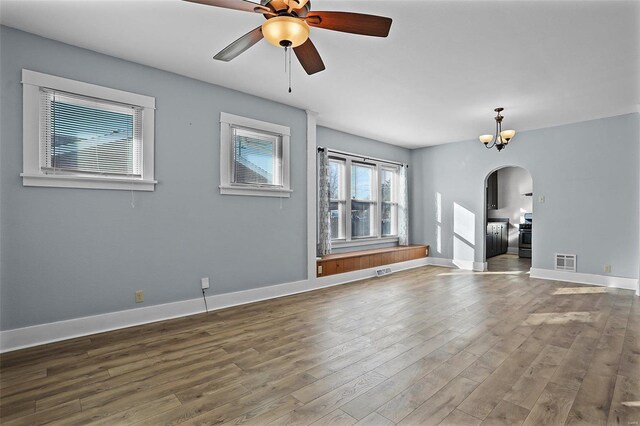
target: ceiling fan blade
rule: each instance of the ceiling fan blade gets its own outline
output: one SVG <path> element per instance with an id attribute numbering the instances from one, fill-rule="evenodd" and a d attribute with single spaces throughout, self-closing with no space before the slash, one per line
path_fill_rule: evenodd
<path id="1" fill-rule="evenodd" d="M 337 31 L 363 35 L 382 37 L 387 37 L 393 20 L 390 18 L 372 15 L 346 12 L 326 11 L 311 11 L 306 18 L 306 22 L 311 26 Z"/>
<path id="2" fill-rule="evenodd" d="M 307 38 L 307 41 L 301 45 L 293 49 L 298 59 L 309 76 L 313 74 L 324 70 L 325 66 L 317 50 L 311 40 Z"/>
<path id="3" fill-rule="evenodd" d="M 269 8 L 258 3 L 256 3 L 246 0 L 183 0 L 189 2 L 218 7 L 249 12 L 273 14 L 273 11 Z"/>
<path id="4" fill-rule="evenodd" d="M 251 47 L 263 38 L 262 29 L 261 27 L 257 27 L 233 42 L 214 56 L 214 59 L 227 62 L 233 59 Z"/>

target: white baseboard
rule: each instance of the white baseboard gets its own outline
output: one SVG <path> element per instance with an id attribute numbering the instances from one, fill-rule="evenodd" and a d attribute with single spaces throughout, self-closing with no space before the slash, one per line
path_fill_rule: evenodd
<path id="1" fill-rule="evenodd" d="M 551 270 L 539 268 L 530 268 L 530 277 L 535 278 L 576 283 L 618 288 L 636 291 L 636 295 L 640 295 L 639 280 L 635 278 L 630 278 L 610 276 L 582 273 L 562 271 Z"/>
<path id="2" fill-rule="evenodd" d="M 434 266 L 438 266 L 451 268 L 455 268 L 457 269 L 459 267 L 454 264 L 452 259 L 434 257 L 430 257 L 428 258 L 427 258 L 429 263 L 427 264 Z"/>
<path id="3" fill-rule="evenodd" d="M 473 270 L 479 272 L 483 272 L 488 271 L 488 262 L 474 262 L 473 265 Z"/>
<path id="4" fill-rule="evenodd" d="M 487 262 L 481 262 L 458 260 L 445 258 L 430 257 L 428 260 L 428 264 L 434 266 L 439 266 L 457 269 L 470 270 L 479 272 L 483 272 L 487 270 L 488 266 Z"/>
<path id="5" fill-rule="evenodd" d="M 73 319 L 3 331 L 0 332 L 0 353 L 94 334 L 144 324 L 206 312 L 202 297 L 188 300 Z M 210 311 L 291 295 L 347 283 L 376 276 L 378 267 L 325 277 L 316 278 L 229 293 L 207 296 L 207 303 Z M 394 272 L 429 265 L 432 258 L 424 258 L 388 265 Z"/>

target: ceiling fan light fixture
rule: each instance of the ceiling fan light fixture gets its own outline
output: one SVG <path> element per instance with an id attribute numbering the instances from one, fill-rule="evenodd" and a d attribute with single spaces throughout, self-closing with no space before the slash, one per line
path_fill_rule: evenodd
<path id="1" fill-rule="evenodd" d="M 277 47 L 296 47 L 301 45 L 308 39 L 310 31 L 308 24 L 301 19 L 289 16 L 278 16 L 269 19 L 262 24 L 262 32 L 265 39 L 271 44 Z"/>

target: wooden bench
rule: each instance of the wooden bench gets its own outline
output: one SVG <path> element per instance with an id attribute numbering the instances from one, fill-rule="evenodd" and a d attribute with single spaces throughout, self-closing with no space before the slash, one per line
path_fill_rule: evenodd
<path id="1" fill-rule="evenodd" d="M 317 276 L 322 277 L 347 272 L 381 266 L 427 257 L 428 256 L 429 246 L 423 245 L 411 245 L 407 246 L 396 246 L 387 248 L 363 250 L 343 253 L 331 254 L 323 257 L 317 260 Z"/>

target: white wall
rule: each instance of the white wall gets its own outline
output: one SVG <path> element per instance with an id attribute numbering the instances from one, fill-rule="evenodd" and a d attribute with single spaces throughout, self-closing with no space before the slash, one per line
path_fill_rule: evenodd
<path id="1" fill-rule="evenodd" d="M 524 213 L 532 212 L 533 204 L 533 197 L 522 195 L 533 191 L 533 182 L 531 176 L 528 171 L 520 167 L 506 167 L 498 170 L 498 209 L 488 211 L 488 218 L 509 218 L 509 252 L 517 252 L 519 232 L 518 224 L 524 223 Z"/>

